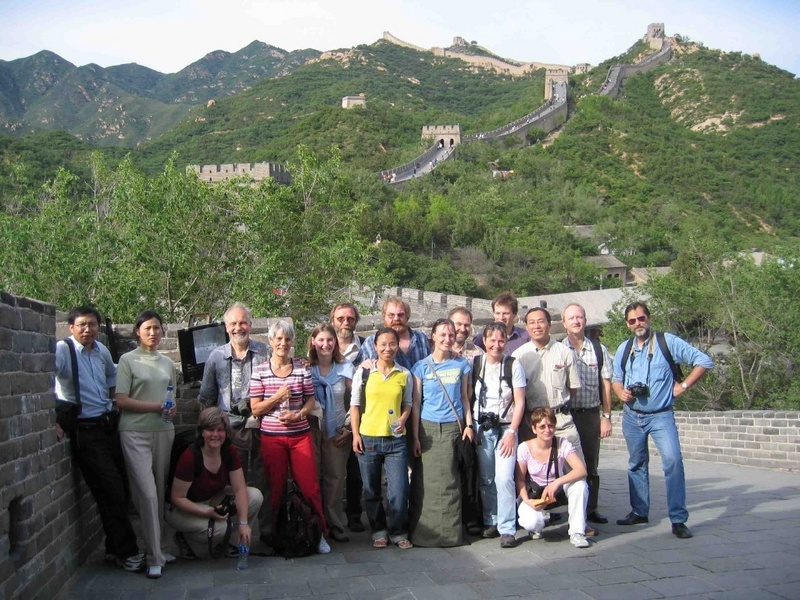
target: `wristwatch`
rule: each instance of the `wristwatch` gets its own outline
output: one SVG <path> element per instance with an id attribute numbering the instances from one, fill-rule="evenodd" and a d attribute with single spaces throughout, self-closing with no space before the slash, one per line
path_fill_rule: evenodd
<path id="1" fill-rule="evenodd" d="M 475 428 L 473 423 L 469 423 L 471 424 L 467 424 L 466 427 L 474 430 Z"/>
<path id="2" fill-rule="evenodd" d="M 244 520 L 240 520 L 239 522 L 239 526 L 248 525 L 248 521 Z"/>
<path id="3" fill-rule="evenodd" d="M 681 382 L 681 386 L 684 390 L 688 390 L 689 388 L 689 386 L 685 383 L 687 382 Z"/>
<path id="4" fill-rule="evenodd" d="M 602 413 L 602 417 L 610 420 L 611 418 L 611 413 L 604 413 L 606 412 Z"/>

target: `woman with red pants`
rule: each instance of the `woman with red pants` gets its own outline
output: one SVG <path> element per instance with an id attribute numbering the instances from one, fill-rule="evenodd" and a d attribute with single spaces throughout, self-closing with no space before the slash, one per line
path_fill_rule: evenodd
<path id="1" fill-rule="evenodd" d="M 288 470 L 290 466 L 293 478 L 303 495 L 310 501 L 319 517 L 323 527 L 323 532 L 327 534 L 327 527 L 323 513 L 311 431 L 307 418 L 314 407 L 315 400 L 314 387 L 310 370 L 299 361 L 291 358 L 295 334 L 293 326 L 288 321 L 278 321 L 269 328 L 268 340 L 273 352 L 270 360 L 259 365 L 253 369 L 250 384 L 251 409 L 254 415 L 261 418 L 261 454 L 270 488 L 270 498 L 272 513 L 272 531 L 276 531 L 276 520 L 280 505 L 285 493 Z M 323 554 L 331 551 L 324 535 L 319 542 L 318 552 Z"/>

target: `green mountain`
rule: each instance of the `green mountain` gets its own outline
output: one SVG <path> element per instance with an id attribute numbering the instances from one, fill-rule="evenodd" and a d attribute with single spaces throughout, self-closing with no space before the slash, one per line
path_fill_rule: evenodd
<path id="1" fill-rule="evenodd" d="M 174 74 L 163 74 L 135 63 L 104 68 L 93 64 L 77 67 L 50 51 L 43 51 L 33 56 L 12 61 L 0 61 L 0 125 L 5 133 L 16 135 L 45 130 L 66 130 L 95 145 L 132 147 L 147 140 L 156 138 L 185 118 L 193 106 L 204 104 L 212 99 L 232 95 L 248 88 L 259 79 L 284 76 L 320 53 L 314 50 L 285 51 L 256 41 L 236 53 L 215 51 Z"/>

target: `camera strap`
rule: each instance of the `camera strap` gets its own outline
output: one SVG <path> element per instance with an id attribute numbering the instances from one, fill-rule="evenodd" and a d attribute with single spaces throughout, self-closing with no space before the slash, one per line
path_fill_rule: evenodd
<path id="1" fill-rule="evenodd" d="M 226 519 L 226 530 L 222 542 L 215 547 L 213 541 L 214 528 L 216 519 L 211 518 L 208 522 L 207 533 L 206 531 L 209 554 L 212 558 L 218 558 L 224 554 L 228 547 L 230 540 L 232 527 L 230 515 Z"/>

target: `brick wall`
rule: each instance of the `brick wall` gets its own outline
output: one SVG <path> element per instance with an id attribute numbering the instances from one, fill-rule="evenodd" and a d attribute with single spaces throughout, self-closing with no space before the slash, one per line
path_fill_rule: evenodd
<path id="1" fill-rule="evenodd" d="M 55 308 L 50 305 L 0 292 L 0 598 L 52 598 L 98 545 L 102 534 L 100 522 L 88 489 L 75 475 L 67 442 L 57 442 L 54 426 L 55 422 L 53 386 L 55 330 Z"/>
<path id="2" fill-rule="evenodd" d="M 773 469 L 800 471 L 800 454 L 797 450 L 800 443 L 800 411 L 738 411 L 716 412 L 690 412 L 678 411 L 676 417 L 684 458 Z M 626 451 L 621 424 L 621 411 L 615 411 L 612 415 L 612 436 L 602 442 L 605 449 Z M 656 456 L 657 452 L 651 442 L 651 455 Z"/>

